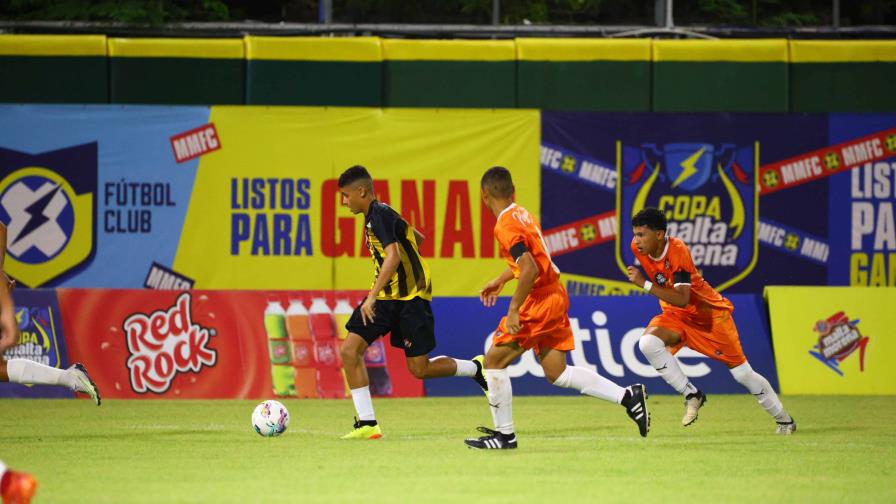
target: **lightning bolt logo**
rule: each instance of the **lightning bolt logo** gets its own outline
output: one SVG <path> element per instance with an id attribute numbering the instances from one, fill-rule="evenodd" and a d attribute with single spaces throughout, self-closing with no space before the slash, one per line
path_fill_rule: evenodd
<path id="1" fill-rule="evenodd" d="M 46 208 L 61 189 L 61 185 L 56 185 L 52 190 L 25 208 L 25 210 L 31 217 L 25 225 L 12 243 L 13 245 L 49 220 L 44 214 Z"/>
<path id="2" fill-rule="evenodd" d="M 696 163 L 704 153 L 706 148 L 704 147 L 680 163 L 682 171 L 673 183 L 671 187 L 673 188 L 682 183 L 697 172 Z"/>

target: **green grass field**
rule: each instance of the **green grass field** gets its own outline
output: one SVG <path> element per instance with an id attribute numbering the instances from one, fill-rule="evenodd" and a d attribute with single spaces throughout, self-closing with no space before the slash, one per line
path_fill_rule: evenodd
<path id="1" fill-rule="evenodd" d="M 799 431 L 791 437 L 774 435 L 774 423 L 748 395 L 711 396 L 697 423 L 685 429 L 679 424 L 683 406 L 679 397 L 652 395 L 650 405 L 653 421 L 650 436 L 643 440 L 620 407 L 585 397 L 517 397 L 513 403 L 520 448 L 514 451 L 490 452 L 469 450 L 461 442 L 479 425 L 492 425 L 484 397 L 374 400 L 386 437 L 377 441 L 342 441 L 337 437 L 350 430 L 353 412 L 352 401 L 304 400 L 284 401 L 293 416 L 290 429 L 280 438 L 262 438 L 253 432 L 249 420 L 255 401 L 107 401 L 99 408 L 84 400 L 0 400 L 0 456 L 8 465 L 32 472 L 41 482 L 34 502 L 562 502 L 837 502 L 896 502 L 896 436 L 893 429 L 896 397 L 783 397 L 798 422 Z"/>

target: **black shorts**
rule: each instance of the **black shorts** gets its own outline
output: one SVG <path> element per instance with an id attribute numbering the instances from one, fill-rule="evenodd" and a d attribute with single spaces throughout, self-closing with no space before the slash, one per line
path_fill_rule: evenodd
<path id="1" fill-rule="evenodd" d="M 391 332 L 390 344 L 394 347 L 403 349 L 407 357 L 426 355 L 435 348 L 434 321 L 429 301 L 418 297 L 408 300 L 377 300 L 374 306 L 374 319 L 364 326 L 359 304 L 345 326 L 349 332 L 358 334 L 369 344 L 373 343 L 377 338 Z"/>

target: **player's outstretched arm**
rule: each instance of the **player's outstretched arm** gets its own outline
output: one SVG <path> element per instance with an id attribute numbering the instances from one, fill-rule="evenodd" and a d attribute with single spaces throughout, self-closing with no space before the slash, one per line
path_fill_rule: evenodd
<path id="1" fill-rule="evenodd" d="M 686 307 L 690 299 L 690 284 L 682 284 L 672 288 L 658 286 L 646 280 L 640 269 L 634 266 L 627 266 L 627 273 L 628 279 L 634 284 L 645 289 L 649 293 L 662 300 L 674 306 L 682 308 Z"/>
<path id="2" fill-rule="evenodd" d="M 506 322 L 506 326 L 509 333 L 516 334 L 520 329 L 519 314 L 519 310 L 532 288 L 538 275 L 538 267 L 532 255 L 528 251 L 521 254 L 517 260 L 519 267 L 519 278 L 508 311 Z"/>
<path id="3" fill-rule="evenodd" d="M 480 299 L 484 306 L 489 307 L 494 306 L 498 296 L 506 283 L 514 278 L 513 271 L 508 267 L 497 277 L 486 284 L 480 291 Z"/>

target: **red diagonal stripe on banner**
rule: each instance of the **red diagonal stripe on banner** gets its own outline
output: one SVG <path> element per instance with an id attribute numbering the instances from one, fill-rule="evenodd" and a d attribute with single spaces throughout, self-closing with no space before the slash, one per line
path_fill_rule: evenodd
<path id="1" fill-rule="evenodd" d="M 544 230 L 543 235 L 547 246 L 552 256 L 557 256 L 610 241 L 614 239 L 616 235 L 615 209 L 604 213 L 595 215 L 581 220 Z"/>
<path id="2" fill-rule="evenodd" d="M 802 184 L 855 168 L 869 162 L 873 162 L 896 155 L 896 128 L 893 128 L 794 157 L 764 166 L 759 171 L 760 194 L 763 195 Z"/>

